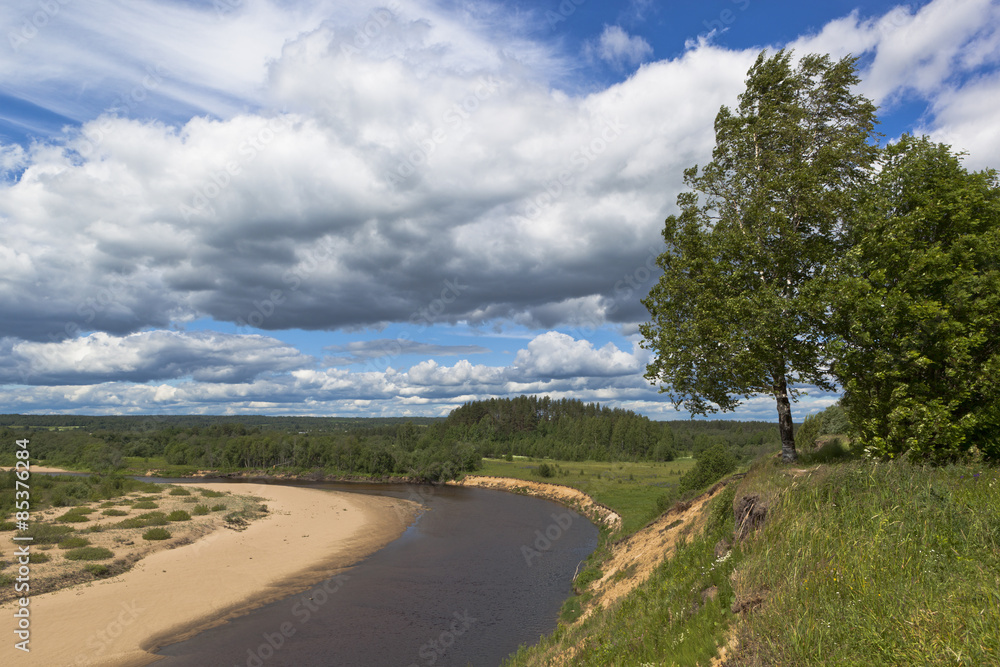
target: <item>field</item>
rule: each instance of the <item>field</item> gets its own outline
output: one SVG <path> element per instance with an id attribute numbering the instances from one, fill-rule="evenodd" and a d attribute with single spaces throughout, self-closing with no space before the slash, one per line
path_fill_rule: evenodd
<path id="1" fill-rule="evenodd" d="M 577 462 L 532 460 L 524 457 L 516 457 L 510 462 L 498 459 L 483 459 L 483 468 L 475 474 L 528 480 L 560 484 L 576 488 L 619 513 L 623 520 L 623 531 L 626 535 L 640 528 L 662 512 L 666 503 L 672 503 L 678 496 L 677 485 L 681 475 L 694 465 L 694 460 L 689 458 L 666 462 Z M 541 477 L 537 471 L 544 462 L 555 473 L 549 477 Z"/>

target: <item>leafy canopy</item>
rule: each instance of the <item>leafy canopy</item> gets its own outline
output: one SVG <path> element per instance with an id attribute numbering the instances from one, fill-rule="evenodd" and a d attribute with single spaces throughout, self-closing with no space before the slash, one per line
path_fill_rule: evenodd
<path id="1" fill-rule="evenodd" d="M 990 458 L 1000 459 L 1000 191 L 995 170 L 969 174 L 947 145 L 931 143 L 928 139 L 906 136 L 883 151 L 881 169 L 866 192 L 861 213 L 849 226 L 848 245 L 831 290 L 832 330 L 839 340 L 834 371 L 845 390 L 844 404 L 857 438 L 874 454 L 891 458 L 905 452 L 924 460 L 947 461 L 976 445 Z"/>
<path id="2" fill-rule="evenodd" d="M 825 339 L 815 323 L 816 293 L 804 288 L 830 265 L 843 223 L 857 209 L 857 190 L 867 179 L 877 150 L 874 144 L 875 106 L 851 90 L 858 80 L 853 57 L 834 62 L 828 56 L 806 55 L 793 68 L 791 52 L 781 51 L 769 57 L 761 53 L 750 71 L 736 111 L 723 106 L 715 119 L 716 144 L 712 161 L 700 171 L 696 165 L 684 172 L 685 183 L 693 190 L 677 195 L 678 214 L 666 219 L 663 234 L 667 249 L 657 260 L 664 273 L 644 301 L 652 320 L 641 326 L 644 347 L 656 351 L 645 377 L 694 415 L 734 410 L 744 398 L 763 393 L 776 397 L 785 458 L 795 458 L 788 398 L 797 398 L 795 385 L 806 383 L 830 390 Z"/>

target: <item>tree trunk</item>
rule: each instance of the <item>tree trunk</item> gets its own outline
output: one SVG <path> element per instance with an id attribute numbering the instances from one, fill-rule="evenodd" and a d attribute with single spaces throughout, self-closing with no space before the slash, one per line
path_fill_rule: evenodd
<path id="1" fill-rule="evenodd" d="M 793 424 L 785 374 L 783 370 L 776 374 L 773 390 L 777 406 L 779 431 L 782 447 L 781 453 L 783 462 L 790 463 L 797 460 L 793 429 Z"/>

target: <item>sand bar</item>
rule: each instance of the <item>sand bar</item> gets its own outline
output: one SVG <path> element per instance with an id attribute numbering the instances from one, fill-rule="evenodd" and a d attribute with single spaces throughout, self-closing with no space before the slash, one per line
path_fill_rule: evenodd
<path id="1" fill-rule="evenodd" d="M 260 496 L 271 513 L 240 532 L 222 528 L 188 545 L 153 553 L 121 576 L 30 597 L 30 654 L 15 649 L 14 612 L 18 603 L 9 602 L 0 607 L 1 632 L 0 664 L 49 667 L 74 665 L 135 666 L 148 664 L 157 658 L 148 651 L 215 625 L 230 617 L 305 588 L 332 575 L 397 538 L 412 523 L 419 506 L 407 500 L 266 484 L 185 483 L 184 486 Z"/>

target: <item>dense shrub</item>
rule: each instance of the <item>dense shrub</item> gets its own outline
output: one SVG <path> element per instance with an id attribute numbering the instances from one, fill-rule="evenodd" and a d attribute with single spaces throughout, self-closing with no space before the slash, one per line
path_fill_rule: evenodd
<path id="1" fill-rule="evenodd" d="M 189 513 L 183 510 L 174 510 L 166 517 L 170 521 L 187 521 L 191 519 L 191 517 Z"/>
<path id="2" fill-rule="evenodd" d="M 715 445 L 701 452 L 694 466 L 680 478 L 679 487 L 682 492 L 686 491 L 699 490 L 713 483 L 734 470 L 738 464 L 735 456 L 722 445 Z"/>
<path id="3" fill-rule="evenodd" d="M 151 528 L 151 529 L 143 533 L 142 537 L 146 540 L 163 540 L 168 539 L 172 536 L 169 531 L 163 528 Z"/>
<path id="4" fill-rule="evenodd" d="M 169 495 L 176 496 L 187 496 L 191 495 L 189 490 L 179 487 L 175 487 L 170 490 Z"/>
<path id="5" fill-rule="evenodd" d="M 75 536 L 71 536 L 61 540 L 58 544 L 59 548 L 64 549 L 72 549 L 87 546 L 90 544 L 89 540 L 83 537 Z"/>
<path id="6" fill-rule="evenodd" d="M 88 546 L 70 550 L 65 553 L 65 558 L 69 560 L 104 560 L 113 558 L 114 554 L 108 548 Z"/>

